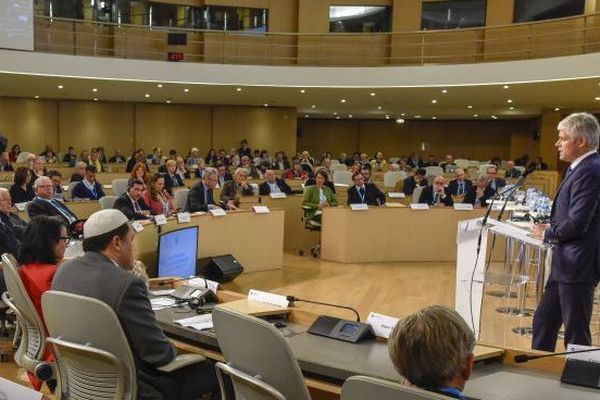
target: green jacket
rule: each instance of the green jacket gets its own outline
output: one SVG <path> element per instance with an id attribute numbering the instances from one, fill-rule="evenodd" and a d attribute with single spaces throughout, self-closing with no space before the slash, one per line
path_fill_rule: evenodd
<path id="1" fill-rule="evenodd" d="M 304 195 L 303 206 L 310 209 L 307 214 L 307 218 L 312 218 L 319 209 L 320 200 L 319 189 L 317 186 L 310 186 L 305 189 Z M 330 188 L 326 186 L 322 186 L 323 192 L 328 204 L 334 207 L 338 205 L 336 196 Z"/>

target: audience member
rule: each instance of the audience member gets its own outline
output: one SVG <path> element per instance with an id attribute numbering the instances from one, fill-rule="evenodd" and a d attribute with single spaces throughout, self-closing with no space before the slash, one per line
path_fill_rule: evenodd
<path id="1" fill-rule="evenodd" d="M 162 214 L 166 216 L 176 213 L 177 208 L 172 197 L 165 188 L 165 176 L 159 173 L 157 173 L 150 176 L 147 188 L 142 195 L 143 200 L 154 215 L 158 215 Z"/>
<path id="2" fill-rule="evenodd" d="M 348 195 L 347 204 L 366 204 L 370 206 L 379 206 L 385 204 L 386 200 L 385 194 L 380 191 L 374 183 L 365 183 L 365 178 L 362 173 L 356 173 L 351 177 L 355 185 L 348 189 Z"/>
<path id="3" fill-rule="evenodd" d="M 62 220 L 56 217 L 38 216 L 32 220 L 25 232 L 24 238 L 18 255 L 19 273 L 23 284 L 40 318 L 44 323 L 41 301 L 43 293 L 51 289 L 52 280 L 57 270 L 57 265 L 62 261 L 69 238 L 67 228 Z M 28 372 L 29 381 L 36 390 L 40 390 L 43 382 L 32 373 Z M 42 361 L 51 362 L 55 360 L 49 345 L 42 357 Z M 49 383 L 49 387 L 55 387 L 55 382 Z"/>
<path id="4" fill-rule="evenodd" d="M 30 166 L 31 164 L 30 170 L 32 183 L 40 177 L 47 175 L 47 171 L 45 165 L 46 164 L 45 159 L 41 156 L 29 155 L 34 157 L 31 159 L 28 157 L 31 161 Z"/>
<path id="5" fill-rule="evenodd" d="M 354 162 L 354 160 L 353 159 L 348 157 L 347 153 L 343 152 L 342 151 L 338 160 L 340 163 L 345 165 L 348 167 L 352 166 Z"/>
<path id="6" fill-rule="evenodd" d="M 289 161 L 286 155 L 281 151 L 277 151 L 275 155 L 274 159 L 272 163 L 272 168 L 276 170 L 285 170 L 290 169 L 290 165 Z"/>
<path id="7" fill-rule="evenodd" d="M 206 212 L 214 208 L 221 208 L 215 203 L 214 194 L 214 189 L 217 185 L 218 181 L 218 172 L 213 168 L 207 168 L 203 176 L 202 180 L 192 187 L 188 193 L 187 208 L 189 212 L 200 212 L 198 211 Z M 224 206 L 229 209 L 235 209 L 236 207 L 232 199 Z"/>
<path id="8" fill-rule="evenodd" d="M 212 147 L 208 152 L 206 157 L 205 158 L 205 165 L 210 167 L 214 167 L 219 160 L 216 150 Z"/>
<path id="9" fill-rule="evenodd" d="M 493 164 L 497 167 L 495 168 L 499 168 L 501 164 L 501 158 L 497 156 L 493 157 L 492 157 L 490 161 L 490 164 Z"/>
<path id="10" fill-rule="evenodd" d="M 49 145 L 46 145 L 44 151 L 39 155 L 44 158 L 44 159 L 47 164 L 53 164 L 57 163 L 58 159 L 56 154 L 51 148 Z"/>
<path id="11" fill-rule="evenodd" d="M 288 184 L 283 179 L 277 178 L 275 171 L 269 169 L 264 173 L 265 182 L 259 185 L 259 195 L 268 195 L 272 193 L 284 193 L 288 196 L 292 191 Z"/>
<path id="12" fill-rule="evenodd" d="M 49 171 L 47 176 L 50 178 L 53 184 L 53 198 L 58 199 L 56 200 L 64 201 L 64 192 L 62 186 L 62 174 L 59 172 L 55 170 L 50 170 L 52 171 Z"/>
<path id="13" fill-rule="evenodd" d="M 233 170 L 237 169 L 240 165 L 240 158 L 238 154 L 233 154 L 229 159 L 229 164 L 231 169 Z"/>
<path id="14" fill-rule="evenodd" d="M 101 155 L 98 149 L 96 148 L 92 148 L 90 152 L 89 158 L 88 165 L 93 165 L 95 166 L 98 173 L 104 172 L 104 168 L 103 164 L 100 159 L 100 155 Z"/>
<path id="15" fill-rule="evenodd" d="M 220 199 L 223 203 L 234 206 L 229 209 L 238 209 L 241 196 L 253 196 L 253 191 L 248 182 L 248 175 L 245 169 L 241 168 L 237 168 L 233 176 L 233 181 L 227 182 L 224 185 L 221 192 Z"/>
<path id="16" fill-rule="evenodd" d="M 19 217 L 19 216 L 14 210 L 12 204 L 12 200 L 8 189 L 0 188 L 0 223 L 4 224 L 9 230 L 10 236 L 18 241 L 22 240 L 27 223 Z M 16 256 L 17 252 L 8 252 Z"/>
<path id="17" fill-rule="evenodd" d="M 428 187 L 428 182 L 426 178 L 426 170 L 423 168 L 419 168 L 415 171 L 414 176 L 407 177 L 404 181 L 404 193 L 407 195 L 412 195 L 416 187 Z"/>
<path id="18" fill-rule="evenodd" d="M 325 186 L 329 187 L 334 194 L 336 194 L 336 191 L 334 183 L 328 177 L 332 176 L 326 168 L 322 167 L 317 169 L 318 172 L 318 170 L 322 170 L 326 172 L 327 174 L 327 178 L 324 184 L 324 186 Z M 313 177 L 308 179 L 304 182 L 304 187 L 313 186 L 317 183 L 315 177 Z"/>
<path id="19" fill-rule="evenodd" d="M 451 193 L 449 188 L 445 187 L 445 179 L 443 175 L 436 175 L 433 180 L 433 184 L 423 189 L 419 198 L 418 202 L 432 206 L 446 206 L 450 207 L 453 206 L 454 202 L 452 198 Z"/>
<path id="20" fill-rule="evenodd" d="M 488 183 L 489 179 L 488 175 L 480 174 L 477 178 L 474 186 L 471 187 L 466 193 L 464 198 L 463 203 L 468 203 L 473 204 L 473 206 L 477 208 L 482 207 L 487 207 L 487 201 L 495 195 L 495 190 L 490 187 Z"/>
<path id="21" fill-rule="evenodd" d="M 175 174 L 179 175 L 182 181 L 186 179 L 190 179 L 191 177 L 190 172 L 186 166 L 184 159 L 180 155 L 175 158 L 176 167 Z"/>
<path id="22" fill-rule="evenodd" d="M 540 157 L 538 156 L 533 162 L 529 164 L 528 169 L 541 170 L 547 170 L 548 168 L 547 164 L 544 162 L 543 161 L 542 157 Z"/>
<path id="23" fill-rule="evenodd" d="M 335 194 L 329 187 L 325 186 L 325 183 L 328 179 L 327 173 L 322 170 L 317 170 L 315 178 L 315 185 L 313 186 L 306 187 L 304 194 L 304 199 L 302 204 L 306 211 L 306 224 L 315 227 L 320 227 L 322 219 L 322 209 L 328 207 L 334 207 L 338 205 L 337 199 Z"/>
<path id="24" fill-rule="evenodd" d="M 303 180 L 307 178 L 308 177 L 308 173 L 304 170 L 303 170 L 301 165 L 299 161 L 295 160 L 293 164 L 291 169 L 286 173 L 286 178 L 289 179 L 294 179 Z"/>
<path id="25" fill-rule="evenodd" d="M 360 172 L 363 176 L 366 183 L 373 183 L 372 181 L 371 168 L 371 164 L 367 163 L 362 165 Z"/>
<path id="26" fill-rule="evenodd" d="M 254 178 L 258 178 L 258 172 L 256 166 L 252 164 L 250 157 L 249 157 L 245 155 L 241 157 L 241 165 L 238 167 L 244 169 L 250 177 Z"/>
<path id="27" fill-rule="evenodd" d="M 31 201 L 35 196 L 34 191 L 30 183 L 31 179 L 31 175 L 30 170 L 26 167 L 18 167 L 14 175 L 14 182 L 10 189 L 10 195 L 12 199 L 13 205 L 17 203 L 25 203 Z"/>
<path id="28" fill-rule="evenodd" d="M 413 169 L 413 168 L 410 164 L 409 166 L 408 159 L 405 157 L 401 157 L 399 161 L 399 165 L 400 171 L 406 172 L 407 173 L 411 173 Z"/>
<path id="29" fill-rule="evenodd" d="M 387 165 L 387 164 L 386 160 L 385 160 L 382 152 L 379 151 L 375 153 L 374 157 L 370 162 L 370 164 L 373 170 L 378 171 L 384 171 L 384 170 Z"/>
<path id="30" fill-rule="evenodd" d="M 515 168 L 515 162 L 510 160 L 508 161 L 507 162 L 507 168 L 505 174 L 505 178 L 509 179 L 510 178 L 519 178 L 522 174 L 520 170 Z"/>
<path id="31" fill-rule="evenodd" d="M 456 165 L 453 160 L 453 157 L 450 153 L 446 154 L 443 162 L 439 164 L 441 165 L 440 166 L 445 173 L 448 172 L 450 172 L 448 167 L 456 166 Z"/>
<path id="32" fill-rule="evenodd" d="M 89 161 L 89 154 L 88 150 L 84 149 L 82 149 L 79 156 L 78 160 L 81 161 L 85 162 L 87 166 L 87 164 Z"/>
<path id="33" fill-rule="evenodd" d="M 187 166 L 192 167 L 196 166 L 200 161 L 200 160 L 204 161 L 201 157 L 199 152 L 199 148 L 194 147 L 190 149 L 190 152 L 186 162 Z"/>
<path id="34" fill-rule="evenodd" d="M 132 178 L 128 182 L 127 191 L 115 201 L 113 208 L 120 211 L 130 220 L 143 220 L 148 219 L 151 214 L 151 212 L 149 208 L 142 198 L 142 193 L 144 190 L 144 184 L 141 180 Z"/>
<path id="35" fill-rule="evenodd" d="M 173 194 L 173 188 L 179 187 L 183 187 L 184 183 L 180 175 L 176 173 L 177 166 L 176 161 L 172 160 L 168 160 L 165 164 L 167 171 L 165 175 L 165 187 L 168 193 L 172 196 Z"/>
<path id="36" fill-rule="evenodd" d="M 252 157 L 252 151 L 248 145 L 248 141 L 246 139 L 242 139 L 240 143 L 240 147 L 238 151 L 238 154 L 240 158 L 245 155 L 249 157 Z"/>
<path id="37" fill-rule="evenodd" d="M 53 184 L 50 178 L 44 176 L 37 179 L 34 183 L 34 188 L 36 196 L 28 205 L 27 209 L 30 220 L 39 215 L 52 216 L 57 216 L 61 218 L 67 226 L 71 227 L 78 219 L 76 215 L 63 203 L 53 198 Z"/>
<path id="38" fill-rule="evenodd" d="M 474 355 L 475 337 L 463 318 L 455 311 L 447 307 L 434 305 L 423 309 L 402 319 L 395 327 L 388 341 L 389 354 L 396 371 L 411 384 L 426 390 L 434 392 L 458 399 L 466 399 L 463 393 L 464 387 L 472 372 L 474 363 Z"/>
<path id="39" fill-rule="evenodd" d="M 430 155 L 428 161 L 423 164 L 424 167 L 437 166 L 439 166 L 439 163 L 434 155 Z"/>
<path id="40" fill-rule="evenodd" d="M 104 165 L 104 164 L 108 163 L 107 157 L 106 157 L 105 153 L 105 149 L 101 146 L 99 147 L 97 147 L 98 158 L 100 162 Z"/>
<path id="41" fill-rule="evenodd" d="M 74 168 L 74 173 L 71 175 L 70 182 L 79 182 L 83 180 L 85 176 L 86 168 L 87 164 L 85 162 L 81 161 L 77 161 Z"/>
<path id="42" fill-rule="evenodd" d="M 362 170 L 362 163 L 359 161 L 357 161 L 353 163 L 349 170 L 351 174 L 352 175 L 354 175 L 356 173 L 360 173 Z"/>
<path id="43" fill-rule="evenodd" d="M 487 173 L 489 180 L 489 185 L 495 192 L 506 185 L 506 183 L 504 179 L 497 177 L 497 167 L 493 167 L 491 166 L 487 168 Z"/>
<path id="44" fill-rule="evenodd" d="M 96 169 L 94 165 L 90 165 L 85 168 L 85 175 L 84 179 L 77 184 L 73 189 L 71 197 L 75 200 L 81 199 L 88 200 L 98 200 L 105 196 L 102 185 L 96 181 Z"/>
<path id="45" fill-rule="evenodd" d="M 144 185 L 144 190 L 146 190 L 148 183 L 148 174 L 149 170 L 148 165 L 141 162 L 138 162 L 133 168 L 130 175 L 129 179 L 137 179 L 142 181 Z"/>
<path id="46" fill-rule="evenodd" d="M 9 153 L 9 161 L 12 162 L 16 162 L 18 157 L 21 152 L 21 149 L 19 145 L 18 144 L 14 144 L 16 145 L 13 145 L 10 152 Z"/>
<path id="47" fill-rule="evenodd" d="M 96 212 L 87 220 L 84 226 L 83 256 L 68 261 L 57 271 L 51 289 L 85 296 L 97 299 L 107 304 L 115 311 L 128 341 L 135 361 L 138 393 L 138 399 L 182 399 L 200 398 L 205 393 L 212 392 L 215 399 L 218 394 L 218 387 L 213 364 L 209 362 L 194 364 L 174 372 L 162 372 L 157 369 L 169 363 L 176 357 L 176 350 L 159 326 L 149 300 L 146 284 L 131 273 L 134 263 L 133 237 L 134 233 L 125 216 L 117 210 L 108 209 Z M 138 182 L 137 186 L 141 189 L 142 185 Z"/>
<path id="48" fill-rule="evenodd" d="M 127 160 L 126 172 L 132 172 L 134 168 L 138 163 L 142 163 L 146 165 L 146 169 L 149 170 L 147 166 L 147 161 L 143 151 L 144 150 L 138 149 L 132 153 L 132 155 L 128 161 Z M 162 169 L 165 166 L 161 166 Z M 162 172 L 160 168 L 158 170 Z"/>
<path id="49" fill-rule="evenodd" d="M 424 166 L 424 162 L 423 161 L 418 155 L 419 154 L 413 153 L 407 161 L 408 165 L 409 165 L 413 168 L 421 168 Z"/>
<path id="50" fill-rule="evenodd" d="M 13 167 L 10 162 L 10 158 L 8 153 L 6 152 L 1 152 L 0 155 L 0 171 L 7 172 L 12 172 L 14 171 Z"/>
<path id="51" fill-rule="evenodd" d="M 229 172 L 224 164 L 219 164 L 217 165 L 218 177 L 218 186 L 222 188 L 225 183 L 225 182 L 232 181 L 233 177 L 231 173 Z"/>
<path id="52" fill-rule="evenodd" d="M 150 164 L 159 165 L 163 165 L 164 163 L 164 158 L 162 153 L 162 149 L 159 147 L 155 147 L 152 152 L 152 154 L 148 156 L 148 161 L 149 159 Z"/>
<path id="53" fill-rule="evenodd" d="M 125 163 L 126 161 L 125 156 L 122 155 L 119 149 L 117 149 L 113 155 L 109 160 L 110 163 Z"/>
<path id="54" fill-rule="evenodd" d="M 77 155 L 73 146 L 69 146 L 68 149 L 67 153 L 65 153 L 62 159 L 62 162 L 69 165 L 70 167 L 74 166 L 77 161 Z"/>
<path id="55" fill-rule="evenodd" d="M 450 181 L 448 187 L 452 195 L 463 196 L 465 195 L 467 191 L 471 188 L 473 184 L 471 180 L 465 178 L 465 173 L 463 169 L 457 168 L 455 171 L 455 179 Z"/>

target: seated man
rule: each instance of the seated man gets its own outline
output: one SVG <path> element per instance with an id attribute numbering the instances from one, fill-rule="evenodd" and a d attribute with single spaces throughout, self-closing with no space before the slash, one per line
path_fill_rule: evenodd
<path id="1" fill-rule="evenodd" d="M 467 399 L 462 392 L 473 370 L 475 338 L 472 331 L 460 315 L 455 311 L 447 307 L 434 305 L 423 309 L 401 320 L 394 329 L 388 341 L 389 355 L 397 371 L 411 384 L 420 388 L 458 399 Z"/>
<path id="2" fill-rule="evenodd" d="M 205 212 L 214 208 L 221 208 L 216 204 L 215 204 L 213 191 L 217 184 L 218 180 L 218 172 L 213 168 L 210 167 L 205 169 L 203 176 L 202 181 L 193 186 L 188 193 L 187 208 L 189 212 L 197 212 L 201 211 Z M 228 208 L 236 208 L 232 201 L 231 203 L 225 205 Z"/>
<path id="3" fill-rule="evenodd" d="M 143 220 L 148 219 L 151 214 L 150 208 L 146 204 L 142 198 L 142 193 L 144 189 L 144 181 L 133 178 L 128 181 L 127 191 L 115 201 L 113 208 L 122 212 L 129 220 Z"/>
<path id="4" fill-rule="evenodd" d="M 437 161 L 435 156 L 434 155 L 430 155 L 429 158 L 429 160 L 423 164 L 424 167 L 435 166 L 439 166 L 439 162 Z"/>
<path id="5" fill-rule="evenodd" d="M 489 179 L 487 175 L 481 174 L 477 177 L 475 186 L 472 186 L 467 192 L 463 200 L 463 203 L 468 203 L 473 204 L 474 207 L 487 207 L 488 204 L 487 201 L 494 196 L 495 192 L 488 184 Z"/>
<path id="6" fill-rule="evenodd" d="M 438 175 L 434 178 L 432 186 L 427 187 L 422 190 L 419 200 L 419 203 L 423 203 L 432 206 L 447 206 L 451 207 L 454 204 L 449 188 L 445 187 L 445 179 L 443 175 Z"/>
<path id="7" fill-rule="evenodd" d="M 355 185 L 348 189 L 348 195 L 347 204 L 366 204 L 372 206 L 377 206 L 385 204 L 386 200 L 385 194 L 380 191 L 374 183 L 365 183 L 365 179 L 362 173 L 356 173 L 351 177 Z"/>
<path id="8" fill-rule="evenodd" d="M 456 166 L 456 165 L 453 160 L 453 156 L 450 154 L 446 154 L 445 157 L 444 161 L 441 163 L 440 162 L 440 167 L 442 168 L 444 172 L 448 172 L 446 170 L 446 167 Z"/>
<path id="9" fill-rule="evenodd" d="M 284 193 L 288 196 L 292 191 L 288 184 L 283 179 L 277 178 L 276 174 L 274 170 L 268 169 L 264 175 L 266 181 L 259 185 L 259 195 L 268 195 L 272 193 Z"/>
<path id="10" fill-rule="evenodd" d="M 547 163 L 543 162 L 543 158 L 538 156 L 534 161 L 529 164 L 528 169 L 539 170 L 547 170 L 548 168 Z"/>
<path id="11" fill-rule="evenodd" d="M 64 192 L 62 186 L 62 174 L 59 172 L 55 170 L 50 170 L 52 171 L 49 171 L 47 176 L 50 178 L 53 184 L 53 192 L 54 190 L 53 197 L 56 199 L 62 201 L 64 200 Z"/>
<path id="12" fill-rule="evenodd" d="M 34 188 L 36 196 L 29 204 L 27 209 L 30 220 L 38 215 L 57 216 L 63 219 L 67 226 L 70 226 L 78 220 L 77 216 L 64 204 L 53 197 L 54 194 L 53 189 L 54 186 L 50 178 L 43 176 L 34 181 Z"/>
<path id="13" fill-rule="evenodd" d="M 428 185 L 427 179 L 425 178 L 426 174 L 426 170 L 423 168 L 419 168 L 415 171 L 414 176 L 410 176 L 405 179 L 403 188 L 406 195 L 413 195 L 414 189 L 418 186 L 427 187 Z"/>
<path id="14" fill-rule="evenodd" d="M 219 162 L 216 167 L 218 172 L 218 184 L 221 188 L 224 186 L 225 182 L 232 181 L 233 177 L 231 173 L 227 170 L 227 168 L 223 162 Z"/>
<path id="15" fill-rule="evenodd" d="M 246 169 L 239 167 L 235 172 L 233 176 L 234 180 L 225 183 L 221 191 L 220 200 L 224 203 L 229 204 L 228 208 L 234 210 L 238 209 L 241 196 L 253 196 L 253 191 L 248 182 L 248 174 Z"/>
<path id="16" fill-rule="evenodd" d="M 135 234 L 128 221 L 127 217 L 117 210 L 107 209 L 92 214 L 84 226 L 83 256 L 67 261 L 57 270 L 51 289 L 89 297 L 102 301 L 114 310 L 120 322 L 131 349 L 137 370 L 138 399 L 185 399 L 200 398 L 204 393 L 212 392 L 213 398 L 217 398 L 218 387 L 213 364 L 209 362 L 191 365 L 172 373 L 163 372 L 156 369 L 170 363 L 176 356 L 176 350 L 159 326 L 149 300 L 146 284 L 129 272 L 134 266 L 133 249 L 133 238 Z"/>
<path id="17" fill-rule="evenodd" d="M 471 180 L 465 179 L 465 173 L 463 169 L 458 168 L 455 172 L 455 179 L 450 181 L 448 187 L 452 195 L 464 195 L 471 188 L 473 184 Z"/>
<path id="18" fill-rule="evenodd" d="M 505 172 L 505 178 L 519 178 L 521 175 L 521 171 L 515 168 L 515 162 L 511 160 L 510 160 L 508 161 L 507 162 L 507 168 Z"/>
<path id="19" fill-rule="evenodd" d="M 177 168 L 177 164 L 175 160 L 168 160 L 165 164 L 166 169 L 165 180 L 165 188 L 172 197 L 173 193 L 173 188 L 178 187 L 183 187 L 184 183 L 180 175 L 176 173 Z"/>
<path id="20" fill-rule="evenodd" d="M 86 167 L 87 165 L 86 163 L 82 161 L 78 161 L 75 165 L 74 172 L 70 178 L 70 182 L 79 182 L 83 180 L 85 176 Z"/>
<path id="21" fill-rule="evenodd" d="M 96 176 L 96 167 L 93 165 L 88 165 L 85 169 L 85 178 L 77 184 L 74 188 L 72 192 L 72 199 L 75 200 L 83 199 L 88 200 L 98 200 L 105 196 L 102 186 L 95 178 Z"/>
<path id="22" fill-rule="evenodd" d="M 497 177 L 497 167 L 493 166 L 487 168 L 487 173 L 489 180 L 489 185 L 491 189 L 495 192 L 499 189 L 505 186 L 506 184 L 505 180 Z"/>
<path id="23" fill-rule="evenodd" d="M 18 241 L 22 240 L 23 234 L 27 226 L 26 222 L 20 218 L 18 214 L 14 210 L 12 206 L 12 201 L 9 190 L 5 188 L 0 188 L 0 222 L 4 223 L 9 228 L 10 236 Z M 9 252 L 13 255 L 17 253 Z"/>

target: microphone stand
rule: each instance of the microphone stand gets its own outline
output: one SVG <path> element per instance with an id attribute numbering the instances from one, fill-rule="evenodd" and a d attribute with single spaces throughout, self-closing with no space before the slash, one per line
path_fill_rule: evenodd
<path id="1" fill-rule="evenodd" d="M 360 320 L 360 316 L 357 310 L 351 307 L 347 306 L 343 306 L 334 304 L 315 301 L 300 299 L 296 297 L 290 295 L 286 296 L 286 300 L 290 302 L 290 303 L 297 302 L 304 302 L 313 304 L 322 305 L 330 307 L 343 309 L 351 311 L 355 314 L 357 323 L 358 322 L 362 322 Z M 290 304 L 290 306 L 292 305 L 294 304 Z"/>

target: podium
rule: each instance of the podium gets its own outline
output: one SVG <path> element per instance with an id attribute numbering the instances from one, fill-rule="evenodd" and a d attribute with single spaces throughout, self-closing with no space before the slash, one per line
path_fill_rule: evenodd
<path id="1" fill-rule="evenodd" d="M 533 264 L 535 268 L 536 296 L 537 303 L 541 299 L 546 273 L 546 260 L 549 255 L 549 248 L 543 241 L 529 236 L 529 231 L 509 223 L 489 219 L 483 229 L 479 256 L 477 256 L 477 249 L 483 218 L 459 221 L 457 236 L 457 258 L 455 304 L 455 309 L 473 330 L 477 340 L 480 336 L 483 295 L 486 284 L 497 283 L 511 287 L 515 284 L 518 288 L 517 300 L 518 307 L 501 307 L 496 311 L 518 316 L 532 315 L 533 310 L 525 310 L 526 286 L 529 281 L 529 267 Z M 488 273 L 487 259 L 489 237 L 504 238 L 506 242 L 504 269 L 503 273 L 494 275 Z M 532 328 L 526 327 L 517 327 L 512 330 L 517 334 L 524 335 L 530 334 Z M 511 294 L 508 288 L 507 295 Z"/>

